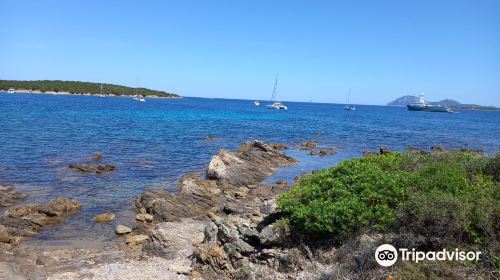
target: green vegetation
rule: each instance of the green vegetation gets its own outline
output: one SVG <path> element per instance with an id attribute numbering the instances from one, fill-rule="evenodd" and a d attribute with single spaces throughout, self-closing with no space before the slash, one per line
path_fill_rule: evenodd
<path id="1" fill-rule="evenodd" d="M 446 244 L 461 242 L 498 249 L 500 226 L 500 187 L 499 179 L 500 169 L 500 153 L 493 157 L 487 157 L 477 153 L 452 151 L 422 155 L 410 152 L 404 153 L 392 153 L 348 160 L 304 178 L 292 188 L 279 197 L 278 204 L 292 225 L 306 233 L 331 233 L 340 241 L 345 240 L 361 230 L 376 232 L 391 230 L 398 232 L 413 233 L 426 239 L 427 246 L 436 247 Z"/>
<path id="2" fill-rule="evenodd" d="M 34 81 L 0 80 L 0 90 L 6 91 L 10 88 L 14 88 L 17 90 L 29 90 L 45 92 L 68 92 L 74 94 L 100 94 L 101 90 L 101 84 L 97 83 L 74 81 L 46 80 Z M 109 84 L 102 84 L 104 94 L 108 94 L 120 96 L 135 95 L 135 88 Z M 161 91 L 154 90 L 143 88 L 138 88 L 136 93 L 145 96 L 150 96 L 154 95 L 160 97 L 179 97 L 178 95 Z"/>

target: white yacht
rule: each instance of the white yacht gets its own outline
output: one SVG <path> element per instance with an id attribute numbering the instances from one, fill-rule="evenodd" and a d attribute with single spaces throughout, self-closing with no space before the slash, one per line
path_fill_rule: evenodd
<path id="1" fill-rule="evenodd" d="M 7 92 L 10 93 L 15 93 L 15 88 L 9 88 Z"/>
<path id="2" fill-rule="evenodd" d="M 259 100 L 255 100 L 254 103 L 255 106 L 260 106 L 260 101 Z"/>
<path id="3" fill-rule="evenodd" d="M 271 99 L 271 101 L 274 103 L 266 106 L 268 109 L 287 110 L 288 108 L 280 102 L 279 101 L 275 101 L 277 89 L 278 75 L 277 73 L 276 77 L 273 91 Z"/>

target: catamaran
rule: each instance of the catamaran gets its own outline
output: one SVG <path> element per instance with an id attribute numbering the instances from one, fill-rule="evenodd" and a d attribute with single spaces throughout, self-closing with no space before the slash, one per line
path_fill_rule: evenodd
<path id="1" fill-rule="evenodd" d="M 283 105 L 281 102 L 275 101 L 277 89 L 278 75 L 277 73 L 276 77 L 273 91 L 271 99 L 271 102 L 272 100 L 273 104 L 267 105 L 268 110 L 269 109 L 275 109 L 279 110 L 284 109 L 282 110 L 287 110 L 287 106 Z"/>
<path id="2" fill-rule="evenodd" d="M 351 88 L 349 90 L 348 96 L 347 105 L 344 106 L 344 110 L 348 110 L 352 111 L 356 110 L 355 106 L 350 104 L 350 100 Z"/>

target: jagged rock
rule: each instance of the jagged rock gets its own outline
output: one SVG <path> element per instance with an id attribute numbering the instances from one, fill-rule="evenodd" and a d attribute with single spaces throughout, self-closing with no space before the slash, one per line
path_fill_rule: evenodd
<path id="1" fill-rule="evenodd" d="M 77 171 L 84 173 L 93 173 L 100 174 L 106 172 L 110 172 L 115 171 L 116 167 L 115 165 L 109 164 L 72 164 L 68 165 L 68 168 L 72 170 Z"/>
<path id="2" fill-rule="evenodd" d="M 129 228 L 123 225 L 117 225 L 115 229 L 115 233 L 119 235 L 123 235 L 128 234 L 132 232 L 132 229 Z"/>
<path id="3" fill-rule="evenodd" d="M 234 153 L 223 150 L 213 157 L 206 171 L 207 177 L 210 179 L 216 180 L 231 186 L 245 186 L 260 182 L 266 177 L 272 174 L 274 169 L 278 167 L 292 165 L 297 161 L 281 153 L 267 144 L 257 140 L 247 142 L 241 146 L 239 150 Z"/>
<path id="4" fill-rule="evenodd" d="M 145 221 L 150 223 L 153 222 L 154 218 L 152 215 L 148 214 L 144 214 Z"/>
<path id="5" fill-rule="evenodd" d="M 100 214 L 94 217 L 93 219 L 95 222 L 106 223 L 110 222 L 111 221 L 115 218 L 115 214 L 111 212 L 105 212 L 107 213 Z"/>
<path id="6" fill-rule="evenodd" d="M 204 230 L 208 223 L 209 222 L 190 219 L 184 219 L 179 222 L 164 222 L 156 225 L 150 240 L 144 245 L 144 250 L 150 254 L 169 259 L 187 259 L 192 254 L 194 249 L 193 245 L 200 244 L 204 239 Z"/>
<path id="7" fill-rule="evenodd" d="M 14 186 L 10 185 L 1 185 L 0 188 L 0 207 L 9 207 L 15 204 L 17 200 L 19 200 L 23 199 L 27 197 L 27 193 L 13 192 L 14 188 Z"/>
<path id="8" fill-rule="evenodd" d="M 92 159 L 95 161 L 100 161 L 102 159 L 102 155 L 98 152 L 97 152 L 93 155 Z"/>
<path id="9" fill-rule="evenodd" d="M 205 180 L 200 178 L 199 174 L 195 173 L 190 173 L 185 175 L 181 178 L 179 183 L 180 193 L 176 194 L 170 192 L 164 189 L 157 189 L 145 192 L 140 196 L 134 199 L 136 209 L 140 209 L 144 208 L 146 212 L 154 216 L 159 221 L 167 221 L 165 222 L 179 221 L 184 218 L 208 219 L 208 212 L 212 209 L 218 210 L 223 208 L 219 195 L 220 191 L 217 187 L 215 181 Z"/>
<path id="10" fill-rule="evenodd" d="M 126 240 L 126 244 L 129 245 L 135 245 L 143 243 L 150 238 L 146 235 L 138 234 L 140 235 L 131 235 L 127 236 Z"/>
<path id="11" fill-rule="evenodd" d="M 39 205 L 30 205 L 14 206 L 6 210 L 0 220 L 0 224 L 4 226 L 9 235 L 9 242 L 13 242 L 18 241 L 20 236 L 32 236 L 44 228 L 55 225 L 64 221 L 67 216 L 79 210 L 80 206 L 79 201 L 62 197 L 57 198 L 49 201 L 48 203 Z"/>

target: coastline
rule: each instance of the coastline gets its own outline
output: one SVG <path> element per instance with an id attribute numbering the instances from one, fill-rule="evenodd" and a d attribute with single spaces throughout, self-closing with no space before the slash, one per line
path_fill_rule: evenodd
<path id="1" fill-rule="evenodd" d="M 100 94 L 82 93 L 63 92 L 59 92 L 49 91 L 43 92 L 39 90 L 34 90 L 30 91 L 25 89 L 16 89 L 14 93 L 7 93 L 7 91 L 3 91 L 0 93 L 5 94 L 36 94 L 57 95 L 62 95 L 83 96 L 91 96 L 100 97 Z M 151 95 L 147 95 L 143 97 L 146 98 L 168 99 L 181 99 L 184 97 L 180 96 L 165 96 Z M 109 94 L 105 96 L 108 97 L 125 97 L 129 98 L 133 96 L 131 95 L 121 95 Z"/>

